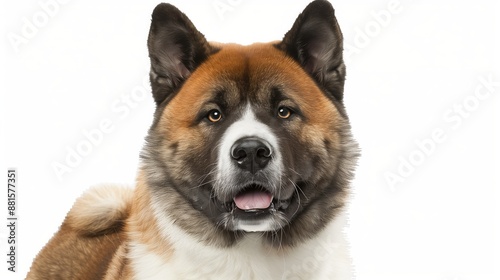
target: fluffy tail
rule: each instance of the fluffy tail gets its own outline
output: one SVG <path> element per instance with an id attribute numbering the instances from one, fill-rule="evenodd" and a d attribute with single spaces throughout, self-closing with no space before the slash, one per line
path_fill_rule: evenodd
<path id="1" fill-rule="evenodd" d="M 111 231 L 116 231 L 120 229 L 129 215 L 133 193 L 133 189 L 110 185 L 92 188 L 86 192 L 77 200 L 68 214 L 66 220 L 67 225 L 79 233 L 89 235 L 96 235 Z"/>

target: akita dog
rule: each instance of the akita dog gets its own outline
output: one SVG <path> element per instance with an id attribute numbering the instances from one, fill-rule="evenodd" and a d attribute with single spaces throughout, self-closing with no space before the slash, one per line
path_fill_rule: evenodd
<path id="1" fill-rule="evenodd" d="M 349 192 L 349 184 L 358 154 L 357 144 L 351 136 L 350 127 L 343 103 L 345 68 L 343 61 L 343 38 L 332 7 L 328 1 L 318 0 L 307 6 L 281 41 L 247 45 L 209 43 L 186 16 L 171 4 L 160 4 L 154 10 L 147 44 L 151 63 L 150 79 L 156 110 L 141 156 L 141 163 L 135 190 L 107 186 L 91 189 L 76 201 L 59 230 L 34 261 L 27 279 L 215 279 L 219 280 L 268 279 L 351 279 L 351 267 L 343 232 L 343 216 Z"/>

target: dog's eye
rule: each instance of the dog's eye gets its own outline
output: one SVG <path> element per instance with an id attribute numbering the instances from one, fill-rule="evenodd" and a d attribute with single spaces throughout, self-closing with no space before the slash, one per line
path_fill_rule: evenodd
<path id="1" fill-rule="evenodd" d="M 214 109 L 209 112 L 207 117 L 209 121 L 213 122 L 214 123 L 220 121 L 222 117 L 222 115 L 220 111 L 216 109 Z"/>
<path id="2" fill-rule="evenodd" d="M 292 114 L 292 110 L 286 107 L 280 107 L 278 110 L 278 116 L 283 119 L 288 119 Z"/>

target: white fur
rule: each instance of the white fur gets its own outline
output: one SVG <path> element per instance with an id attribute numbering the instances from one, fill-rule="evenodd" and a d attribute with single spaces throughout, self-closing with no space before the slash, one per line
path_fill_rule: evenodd
<path id="1" fill-rule="evenodd" d="M 313 239 L 292 249 L 278 251 L 264 245 L 259 233 L 248 233 L 242 241 L 230 248 L 218 248 L 203 244 L 199 242 L 176 226 L 167 216 L 160 211 L 159 205 L 153 205 L 163 236 L 172 244 L 174 251 L 169 262 L 149 250 L 146 246 L 138 243 L 131 244 L 130 253 L 135 274 L 134 279 L 141 280 L 212 280 L 265 280 L 284 279 L 323 280 L 346 280 L 351 279 L 351 268 L 346 245 L 342 231 L 344 218 L 339 217 Z"/>
<path id="2" fill-rule="evenodd" d="M 92 188 L 87 191 L 76 201 L 68 215 L 67 220 L 69 225 L 74 229 L 81 232 L 92 233 L 99 232 L 111 228 L 118 221 L 126 219 L 128 212 L 128 208 L 133 197 L 133 189 L 120 186 L 103 184 Z"/>

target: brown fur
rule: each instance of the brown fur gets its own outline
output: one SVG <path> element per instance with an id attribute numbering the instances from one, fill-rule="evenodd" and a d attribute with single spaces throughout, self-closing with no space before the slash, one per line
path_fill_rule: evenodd
<path id="1" fill-rule="evenodd" d="M 307 125 L 295 125 L 291 127 L 293 133 L 300 137 L 300 142 L 321 149 L 324 136 L 327 135 L 332 138 L 326 139 L 333 145 L 338 147 L 340 136 L 329 133 L 342 121 L 337 110 L 318 88 L 314 82 L 296 62 L 286 57 L 284 53 L 278 50 L 271 44 L 254 44 L 249 46 L 231 45 L 224 46 L 219 52 L 212 56 L 193 73 L 183 86 L 180 93 L 173 98 L 163 112 L 159 124 L 159 130 L 164 137 L 166 143 L 178 143 L 177 154 L 183 154 L 187 153 L 200 154 L 205 147 L 205 139 L 210 136 L 210 131 L 192 125 L 197 113 L 212 95 L 207 93 L 214 92 L 213 86 L 222 86 L 226 88 L 234 87 L 233 93 L 227 95 L 226 103 L 237 105 L 243 93 L 239 91 L 234 83 L 246 74 L 242 71 L 248 71 L 250 85 L 259 85 L 260 90 L 249 89 L 248 92 L 256 92 L 255 100 L 268 100 L 269 88 L 276 84 L 285 85 L 284 91 L 300 104 L 307 119 Z M 160 149 L 164 154 L 163 158 L 167 160 L 171 157 L 169 148 Z M 248 64 L 247 70 L 241 66 Z M 178 173 L 186 172 L 179 168 Z"/>
<path id="2" fill-rule="evenodd" d="M 140 174 L 135 192 L 129 189 L 114 187 L 102 187 L 89 190 L 76 201 L 60 229 L 39 254 L 35 260 L 30 271 L 27 276 L 27 280 L 56 279 L 66 280 L 71 279 L 103 279 L 107 280 L 124 279 L 132 279 L 132 269 L 127 258 L 129 240 L 135 240 L 147 245 L 150 250 L 163 257 L 167 263 L 172 253 L 169 243 L 161 237 L 150 207 L 150 198 Z M 106 207 L 115 204 L 115 208 Z M 132 202 L 132 193 L 134 198 Z"/>
<path id="3" fill-rule="evenodd" d="M 125 220 L 129 214 L 131 195 L 131 190 L 123 188 L 109 187 L 103 187 L 90 190 L 78 199 L 68 214 L 60 229 L 39 254 L 26 278 L 31 280 L 46 279 L 101 279 L 105 275 L 116 251 L 126 238 L 125 234 L 122 229 Z"/>
<path id="4" fill-rule="evenodd" d="M 168 241 L 163 238 L 158 227 L 158 223 L 153 214 L 153 210 L 151 206 L 151 198 L 145 181 L 144 174 L 140 173 L 135 194 L 135 199 L 132 205 L 132 211 L 126 226 L 126 231 L 129 237 L 129 240 L 138 241 L 142 244 L 147 245 L 149 250 L 156 253 L 158 256 L 162 256 L 166 262 L 168 262 L 173 252 L 173 251 Z"/>
<path id="5" fill-rule="evenodd" d="M 191 126 L 195 114 L 212 96 L 206 93 L 213 92 L 213 87 L 217 85 L 224 85 L 230 87 L 232 83 L 245 75 L 244 71 L 248 71 L 250 78 L 249 84 L 258 86 L 264 89 L 278 83 L 287 87 L 283 90 L 291 95 L 292 99 L 297 100 L 301 106 L 308 119 L 308 126 L 304 126 L 299 129 L 310 133 L 311 129 L 322 135 L 327 135 L 332 126 L 338 126 L 339 116 L 333 104 L 327 99 L 307 73 L 294 61 L 270 44 L 255 44 L 246 46 L 227 44 L 219 52 L 213 55 L 192 74 L 191 78 L 187 80 L 182 89 L 183 94 L 177 94 L 171 101 L 169 105 L 164 111 L 161 118 L 162 126 L 168 141 L 176 141 L 180 140 L 191 143 L 203 143 L 204 135 L 197 128 Z M 268 90 L 259 90 L 255 100 L 267 100 Z M 237 104 L 240 97 L 236 94 L 230 94 L 227 103 Z M 322 139 L 311 134 L 309 138 Z M 248 69 L 241 67 L 248 63 Z M 330 121 L 325 123 L 325 119 Z"/>

